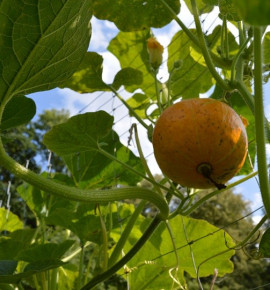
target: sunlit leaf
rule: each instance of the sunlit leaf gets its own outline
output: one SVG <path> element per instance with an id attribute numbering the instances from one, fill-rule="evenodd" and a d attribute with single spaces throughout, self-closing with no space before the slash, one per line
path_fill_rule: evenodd
<path id="1" fill-rule="evenodd" d="M 196 3 L 199 14 L 202 14 L 211 12 L 213 9 L 213 5 L 216 5 L 216 1 L 213 3 L 215 4 L 211 3 L 215 0 L 196 0 Z M 191 1 L 189 0 L 185 0 L 185 2 L 191 13 L 193 14 L 193 10 L 192 8 Z"/>
<path id="2" fill-rule="evenodd" d="M 189 39 L 183 31 L 179 31 L 173 38 L 168 48 L 169 55 L 168 62 L 168 67 L 172 74 L 170 80 L 170 88 L 171 88 L 173 97 L 176 98 L 182 97 L 185 98 L 193 98 L 198 97 L 200 93 L 205 93 L 212 85 L 212 77 L 207 67 L 199 63 L 199 60 L 203 61 L 203 56 L 197 57 L 195 61 L 190 53 L 192 45 L 191 41 Z M 178 69 L 174 69 L 174 63 L 181 61 L 181 65 Z M 193 29 L 190 31 L 194 33 Z"/>
<path id="3" fill-rule="evenodd" d="M 173 16 L 167 10 L 161 1 L 151 0 L 126 0 L 120 1 L 102 0 L 104 1 L 97 0 L 93 0 L 93 13 L 97 18 L 109 20 L 115 23 L 118 28 L 123 31 L 129 31 L 142 30 L 146 28 L 153 27 L 159 28 L 164 26 L 173 20 Z M 180 8 L 180 0 L 166 0 L 166 2 L 178 15 Z"/>
<path id="4" fill-rule="evenodd" d="M 137 93 L 135 94 L 127 100 L 127 102 L 133 109 L 137 114 L 139 116 L 143 119 L 147 118 L 146 117 L 146 110 L 149 105 L 149 100 L 146 95 L 139 93 Z M 130 113 L 131 116 L 132 114 L 132 112 L 128 112 Z"/>
<path id="5" fill-rule="evenodd" d="M 71 78 L 64 82 L 60 87 L 67 87 L 71 89 L 80 93 L 89 93 L 97 91 L 109 91 L 107 84 L 103 82 L 102 77 L 103 67 L 103 57 L 97 53 L 93 52 L 87 52 L 84 57 L 81 63 Z"/>
<path id="6" fill-rule="evenodd" d="M 235 250 L 229 250 L 228 247 L 232 247 L 234 244 L 231 237 L 227 234 L 224 237 L 224 231 L 213 226 L 205 221 L 178 216 L 169 222 L 172 229 L 180 263 L 178 265 L 171 239 L 167 229 L 164 225 L 160 225 L 151 238 L 146 244 L 128 264 L 131 269 L 133 269 L 129 275 L 130 282 L 134 288 L 144 286 L 148 289 L 170 289 L 174 283 L 169 273 L 170 271 L 176 279 L 184 283 L 184 272 L 187 272 L 191 277 L 196 278 L 196 272 L 199 265 L 199 277 L 206 277 L 213 274 L 216 267 L 219 272 L 219 277 L 224 275 L 233 271 L 233 265 L 230 259 Z"/>
<path id="7" fill-rule="evenodd" d="M 129 87 L 129 91 L 136 90 L 140 85 L 143 81 L 143 77 L 142 72 L 136 69 L 127 67 L 128 68 L 124 68 L 117 73 L 114 79 L 112 86 L 117 90 L 123 85 Z M 134 84 L 134 89 L 132 89 L 132 87 Z"/>
<path id="8" fill-rule="evenodd" d="M 0 209 L 0 232 L 5 231 L 12 232 L 16 230 L 24 228 L 23 227 L 23 223 L 24 222 L 20 221 L 19 217 L 8 210 L 2 207 Z"/>
<path id="9" fill-rule="evenodd" d="M 73 0 L 58 0 L 52 1 L 42 0 L 33 2 L 16 0 L 2 0 L 0 6 L 0 41 L 1 45 L 0 50 L 0 100 L 6 97 L 55 88 L 64 80 L 70 77 L 80 62 L 89 45 L 90 31 L 89 21 L 91 16 L 90 8 L 92 3 L 89 1 L 79 0 L 74 2 Z"/>
<path id="10" fill-rule="evenodd" d="M 264 36 L 263 43 L 264 59 L 263 59 L 265 64 L 270 64 L 270 32 L 267 32 Z"/>
<path id="11" fill-rule="evenodd" d="M 219 0 L 219 5 L 220 13 L 222 16 L 226 16 L 227 19 L 233 21 L 240 21 L 241 19 L 241 17 L 240 17 L 237 9 L 233 2 L 233 0 Z"/>
<path id="12" fill-rule="evenodd" d="M 145 31 L 131 32 L 120 32 L 115 38 L 111 40 L 108 49 L 111 52 L 117 57 L 120 62 L 122 69 L 129 67 L 137 70 L 141 72 L 143 79 L 138 88 L 142 89 L 146 95 L 150 98 L 155 98 L 155 80 L 152 69 L 149 62 L 149 56 L 147 50 L 147 39 L 151 36 L 149 30 L 143 30 Z M 128 91 L 133 92 L 135 88 L 134 84 L 130 87 L 126 85 L 125 88 Z"/>

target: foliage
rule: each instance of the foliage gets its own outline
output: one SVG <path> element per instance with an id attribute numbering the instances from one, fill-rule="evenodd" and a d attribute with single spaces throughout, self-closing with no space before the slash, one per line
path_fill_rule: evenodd
<path id="1" fill-rule="evenodd" d="M 234 250 L 247 244 L 270 215 L 270 190 L 265 145 L 270 139 L 270 126 L 264 115 L 262 83 L 268 80 L 269 68 L 269 33 L 263 34 L 264 28 L 259 26 L 269 24 L 268 16 L 259 17 L 257 12 L 263 8 L 263 13 L 270 14 L 267 0 L 251 1 L 242 10 L 243 1 L 190 0 L 185 1 L 194 18 L 196 29 L 189 29 L 177 16 L 181 5 L 179 0 L 114 1 L 100 0 L 75 1 L 69 0 L 41 0 L 37 2 L 29 0 L 1 0 L 0 5 L 0 113 L 1 125 L 0 159 L 3 184 L 15 178 L 18 192 L 35 217 L 34 230 L 23 226 L 21 212 L 17 216 L 8 209 L 1 208 L 0 267 L 0 282 L 11 287 L 46 289 L 84 289 L 111 287 L 106 280 L 111 276 L 118 288 L 123 287 L 123 277 L 128 274 L 131 289 L 139 288 L 152 289 L 178 287 L 186 288 L 185 273 L 197 279 L 202 289 L 200 280 L 213 274 L 216 266 L 221 277 L 233 271 L 231 258 L 240 257 L 239 270 L 244 263 L 243 257 L 234 256 Z M 215 219 L 220 217 L 220 207 L 225 205 L 229 215 L 214 221 L 215 227 L 206 221 L 195 219 L 188 215 L 204 208 L 204 202 L 218 194 L 226 196 L 225 189 L 211 191 L 205 195 L 195 189 L 183 188 L 164 177 L 160 182 L 156 182 L 144 158 L 136 127 L 133 128 L 139 157 L 122 143 L 113 128 L 113 117 L 102 111 L 69 117 L 67 112 L 46 111 L 36 123 L 29 122 L 35 113 L 35 104 L 24 95 L 56 87 L 68 87 L 80 93 L 89 93 L 99 91 L 110 91 L 125 105 L 129 112 L 146 131 L 150 140 L 155 122 L 164 109 L 183 98 L 196 98 L 212 89 L 212 96 L 228 103 L 240 114 L 246 115 L 250 125 L 248 132 L 250 142 L 249 155 L 252 163 L 257 155 L 260 188 L 266 214 L 254 228 L 240 234 L 223 228 L 233 212 L 235 204 L 227 205 L 227 200 L 217 199 Z M 117 36 L 110 42 L 108 50 L 118 58 L 121 68 L 110 85 L 102 80 L 102 58 L 97 52 L 87 52 L 91 34 L 90 19 L 93 13 L 96 17 L 114 22 L 120 30 Z M 167 64 L 169 72 L 168 80 L 163 82 L 157 78 L 158 68 L 152 67 L 147 48 L 147 40 L 153 36 L 152 27 L 163 27 L 174 19 L 181 27 L 169 43 Z M 55 160 L 57 173 L 50 170 L 40 174 L 34 158 L 39 151 L 44 159 L 44 146 L 40 142 L 40 137 L 49 129 L 44 138 L 44 144 L 58 156 Z M 202 30 L 200 15 L 211 12 L 218 5 L 222 26 L 216 26 L 210 34 Z M 157 215 L 151 219 L 139 215 L 148 202 L 157 206 Z M 256 175 L 252 166 L 246 165 L 238 178 L 239 184 Z M 267 230 L 258 249 L 267 257 L 269 234 Z M 238 28 L 239 38 L 235 39 L 229 30 L 228 21 Z M 135 95 L 128 100 L 121 96 L 120 87 Z M 177 197 L 179 202 L 175 207 L 169 208 L 171 197 Z M 152 184 L 152 188 L 146 189 L 139 184 L 145 180 Z M 143 199 L 135 208 L 130 199 Z M 24 165 L 26 158 L 33 161 L 27 170 Z M 256 267 L 264 266 L 269 268 L 267 264 L 257 262 Z M 262 47 L 264 48 L 265 62 L 263 63 Z M 236 184 L 228 184 L 229 190 Z M 20 186 L 18 180 L 24 180 Z"/>

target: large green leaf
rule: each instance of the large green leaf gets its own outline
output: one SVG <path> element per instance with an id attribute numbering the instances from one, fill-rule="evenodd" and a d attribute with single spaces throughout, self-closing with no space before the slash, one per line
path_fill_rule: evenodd
<path id="1" fill-rule="evenodd" d="M 91 1 L 80 0 L 76 1 L 72 0 L 58 0 L 52 1 L 42 0 L 38 1 L 20 0 L 2 0 L 0 3 L 0 41 L 1 45 L 0 50 L 0 101 L 6 96 L 8 98 L 14 95 L 24 94 L 53 88 L 59 85 L 61 82 L 70 77 L 80 62 L 89 45 L 90 33 L 89 21 L 91 16 Z"/>
<path id="2" fill-rule="evenodd" d="M 219 272 L 219 277 L 224 275 L 233 271 L 233 263 L 229 260 L 234 253 L 234 250 L 229 250 L 234 244 L 231 237 L 227 234 L 205 221 L 179 216 L 169 221 L 174 237 L 179 259 L 179 265 L 178 265 L 170 236 L 164 224 L 160 225 L 151 238 L 145 245 L 127 265 L 132 269 L 129 275 L 130 283 L 134 289 L 172 289 L 173 281 L 169 273 L 176 274 L 176 277 L 183 285 L 184 281 L 184 272 L 187 272 L 191 277 L 196 278 L 196 269 L 200 264 L 199 273 L 199 277 L 205 277 L 213 274 L 216 267 Z M 179 271 L 174 271 L 177 266 Z M 217 255 L 224 251 L 223 255 Z"/>
<path id="3" fill-rule="evenodd" d="M 94 151 L 98 150 L 98 144 L 111 130 L 113 122 L 113 117 L 103 111 L 97 111 L 99 112 L 81 114 L 70 118 L 67 122 L 54 126 L 50 131 L 45 134 L 43 141 L 46 146 L 60 156 L 72 154 L 76 154 L 78 152 Z"/>
<path id="4" fill-rule="evenodd" d="M 24 124 L 29 122 L 34 116 L 36 112 L 36 107 L 35 102 L 31 99 L 24 96 L 16 96 L 11 99 L 7 104 L 4 110 L 0 128 L 4 130 Z"/>
<path id="5" fill-rule="evenodd" d="M 270 24 L 270 1 L 268 0 L 233 0 L 234 5 L 238 8 L 238 11 L 244 20 L 250 24 L 254 25 L 265 26 Z"/>
<path id="6" fill-rule="evenodd" d="M 203 60 L 203 56 L 197 56 L 196 60 L 194 60 L 194 53 L 191 57 L 191 52 L 192 44 L 190 40 L 183 31 L 179 31 L 173 38 L 168 48 L 169 57 L 168 60 L 168 67 L 172 74 L 170 80 L 170 87 L 174 98 L 179 98 L 180 96 L 184 98 L 193 98 L 198 97 L 200 93 L 204 93 L 211 88 L 213 84 L 211 75 L 207 67 L 199 62 Z M 174 63 L 181 61 L 180 68 L 174 70 Z M 192 33 L 195 33 L 194 30 L 191 30 Z"/>
<path id="7" fill-rule="evenodd" d="M 23 223 L 24 222 L 20 221 L 19 217 L 8 210 L 4 209 L 6 208 L 1 207 L 0 210 L 0 232 L 5 231 L 12 232 L 16 230 L 24 228 L 23 227 Z"/>
<path id="8" fill-rule="evenodd" d="M 113 117 L 102 111 L 92 113 L 88 113 L 72 117 L 65 123 L 56 126 L 44 136 L 44 142 L 46 146 L 59 155 L 63 157 L 77 183 L 83 181 L 87 181 L 87 187 L 100 187 L 114 185 L 118 182 L 131 185 L 135 185 L 141 179 L 133 174 L 131 176 L 128 171 L 119 163 L 110 159 L 100 152 L 99 145 L 108 153 L 116 158 L 120 161 L 142 172 L 143 170 L 140 160 L 127 148 L 120 143 L 118 135 L 112 129 Z"/>
<path id="9" fill-rule="evenodd" d="M 60 86 L 63 87 L 67 87 L 71 89 L 80 93 L 89 93 L 97 91 L 109 91 L 107 84 L 103 82 L 102 78 L 102 74 L 103 68 L 102 69 L 103 61 L 103 57 L 95 52 L 87 52 L 82 61 L 80 65 L 70 79 L 69 79 Z"/>
<path id="10" fill-rule="evenodd" d="M 11 233 L 8 237 L 4 237 L 0 238 L 0 260 L 16 260 L 17 255 L 23 250 L 27 248 L 30 244 L 34 236 L 36 230 L 32 229 L 24 229 L 22 230 L 17 230 Z"/>
<path id="11" fill-rule="evenodd" d="M 159 28 L 164 26 L 173 20 L 173 15 L 169 13 L 161 1 L 153 0 L 124 0 L 120 1 L 102 0 L 104 1 L 97 0 L 93 0 L 93 13 L 97 18 L 102 19 L 113 21 L 120 30 L 125 31 L 129 31 L 142 30 L 146 28 L 153 27 Z M 180 10 L 180 0 L 166 0 L 167 4 L 178 14 Z"/>
<path id="12" fill-rule="evenodd" d="M 18 260 L 32 263 L 42 261 L 61 259 L 63 256 L 70 248 L 74 243 L 74 241 L 72 240 L 66 240 L 63 242 L 58 244 L 54 243 L 48 243 L 39 245 L 35 245 L 35 244 L 24 250 L 20 252 L 20 253 L 17 257 Z"/>
<path id="13" fill-rule="evenodd" d="M 147 39 L 151 36 L 148 28 L 147 30 L 135 32 L 121 32 L 113 39 L 111 41 L 109 45 L 108 50 L 116 56 L 120 62 L 122 69 L 127 67 L 135 69 L 141 72 L 142 76 L 142 81 L 139 86 L 130 85 L 132 86 L 125 85 L 126 91 L 132 92 L 138 88 L 142 89 L 146 94 L 149 99 L 155 98 L 155 80 L 152 69 L 149 62 L 149 55 L 147 49 Z"/>

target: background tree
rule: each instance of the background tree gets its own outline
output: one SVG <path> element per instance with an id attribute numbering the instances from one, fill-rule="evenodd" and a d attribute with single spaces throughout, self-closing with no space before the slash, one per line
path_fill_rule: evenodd
<path id="1" fill-rule="evenodd" d="M 7 153 L 22 165 L 25 165 L 29 162 L 28 167 L 35 172 L 39 172 L 46 169 L 49 152 L 43 144 L 42 141 L 43 135 L 53 126 L 67 120 L 69 116 L 69 112 L 65 110 L 54 110 L 46 110 L 34 120 L 28 124 L 6 130 L 3 134 L 4 144 Z M 10 205 L 13 213 L 17 214 L 20 218 L 30 225 L 35 226 L 35 220 L 31 211 L 27 207 L 17 193 L 16 188 L 23 182 L 17 178 L 4 168 L 0 167 L 0 186 L 1 190 L 0 197 L 3 206 L 7 205 L 7 192 L 9 181 L 11 185 L 10 189 L 11 195 Z M 60 157 L 54 156 L 53 159 L 53 170 L 57 172 L 63 172 L 66 170 L 63 162 Z"/>

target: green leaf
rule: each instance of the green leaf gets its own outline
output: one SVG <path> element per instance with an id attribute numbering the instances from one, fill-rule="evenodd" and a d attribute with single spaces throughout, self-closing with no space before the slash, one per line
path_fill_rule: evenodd
<path id="1" fill-rule="evenodd" d="M 204 93 L 210 89 L 213 84 L 211 75 L 207 67 L 199 63 L 197 58 L 196 62 L 190 53 L 192 45 L 191 41 L 189 39 L 183 31 L 179 31 L 173 38 L 168 48 L 169 57 L 168 58 L 168 68 L 171 73 L 170 83 L 170 87 L 174 98 L 179 98 L 180 96 L 184 98 L 194 98 L 198 97 L 200 93 Z M 181 61 L 182 65 L 178 69 L 174 69 L 174 63 Z M 204 59 L 201 55 L 200 60 Z M 195 33 L 194 30 L 191 30 L 192 33 Z"/>
<path id="2" fill-rule="evenodd" d="M 27 248 L 30 244 L 36 231 L 37 230 L 31 229 L 25 229 L 21 230 L 17 230 L 9 234 L 9 236 L 0 238 L 0 260 L 16 260 L 17 255 L 23 250 Z"/>
<path id="3" fill-rule="evenodd" d="M 0 276 L 3 275 L 9 275 L 13 274 L 16 269 L 18 262 L 13 260 L 1 260 L 0 263 Z"/>
<path id="4" fill-rule="evenodd" d="M 47 223 L 60 226 L 70 230 L 76 235 L 77 235 L 82 243 L 84 243 L 87 241 L 91 241 L 98 244 L 102 244 L 102 236 L 100 218 L 95 212 L 95 204 L 80 204 L 76 211 L 73 211 L 62 208 L 55 209 L 55 210 L 46 220 Z M 111 212 L 112 224 L 109 225 L 110 219 L 106 219 L 106 227 L 108 228 L 112 227 L 113 229 L 119 227 L 119 216 L 123 219 L 130 215 L 130 208 L 125 205 L 118 207 L 112 205 Z M 106 211 L 106 206 L 104 206 L 104 211 Z M 102 206 L 101 209 L 102 212 Z"/>
<path id="5" fill-rule="evenodd" d="M 102 78 L 103 64 L 103 57 L 97 53 L 93 52 L 87 52 L 84 57 L 81 63 L 74 74 L 66 81 L 59 87 L 63 87 L 61 88 L 67 87 L 71 89 L 80 93 L 89 93 L 97 91 L 109 91 L 107 84 L 103 82 Z"/>
<path id="6" fill-rule="evenodd" d="M 26 203 L 29 208 L 35 213 L 38 215 L 36 216 L 40 216 L 43 211 L 45 203 L 42 192 L 38 189 L 37 188 L 32 186 L 27 183 L 24 183 L 17 187 L 17 191 Z"/>
<path id="7" fill-rule="evenodd" d="M 127 68 L 127 67 L 135 69 L 141 72 L 143 79 L 142 83 L 136 88 L 140 88 L 148 96 L 149 100 L 156 97 L 155 88 L 155 80 L 152 69 L 150 65 L 149 59 L 149 55 L 147 49 L 147 39 L 151 37 L 149 29 L 135 32 L 119 32 L 117 36 L 113 39 L 111 41 L 109 45 L 108 50 L 114 54 L 118 59 L 122 68 Z M 134 91 L 135 87 L 134 85 L 130 86 L 126 85 L 125 89 L 130 92 Z"/>
<path id="8" fill-rule="evenodd" d="M 266 64 L 270 64 L 270 32 L 268 32 L 264 35 L 263 44 L 264 59 L 264 63 Z"/>
<path id="9" fill-rule="evenodd" d="M 142 179 L 134 174 L 129 172 L 127 169 L 117 162 L 112 160 L 98 152 L 90 150 L 85 152 L 79 152 L 75 154 L 65 155 L 63 158 L 71 172 L 73 177 L 81 187 L 94 188 L 113 186 L 117 183 L 118 184 L 136 185 Z M 103 148 L 109 153 L 120 161 L 132 167 L 143 174 L 144 171 L 140 159 L 133 154 L 129 149 L 120 143 L 118 135 L 113 130 L 107 137 L 101 140 L 107 145 Z"/>
<path id="10" fill-rule="evenodd" d="M 81 114 L 70 118 L 67 122 L 54 126 L 50 131 L 46 133 L 44 137 L 43 142 L 48 148 L 60 156 L 78 153 L 76 152 L 95 151 L 98 149 L 98 144 L 102 138 L 106 136 L 111 130 L 113 122 L 113 117 L 103 111 L 97 111 L 99 112 Z"/>
<path id="11" fill-rule="evenodd" d="M 216 3 L 216 1 L 212 0 L 196 0 L 196 3 L 198 11 L 200 15 L 202 14 L 211 12 L 213 9 L 214 8 L 212 2 Z M 192 6 L 190 0 L 184 0 L 190 12 L 193 14 L 193 11 Z"/>
<path id="12" fill-rule="evenodd" d="M 9 283 L 16 284 L 20 282 L 21 280 L 31 276 L 38 273 L 55 268 L 59 267 L 65 264 L 64 262 L 57 260 L 49 260 L 47 261 L 39 261 L 35 263 L 31 263 L 26 266 L 24 270 L 24 272 L 12 275 L 0 275 L 0 283 Z"/>
<path id="13" fill-rule="evenodd" d="M 226 16 L 228 20 L 235 21 L 240 21 L 241 19 L 241 18 L 236 7 L 233 2 L 233 0 L 219 0 L 219 5 L 220 13 L 222 16 Z"/>
<path id="14" fill-rule="evenodd" d="M 214 5 L 217 6 L 219 2 L 219 0 L 203 0 L 204 3 L 209 5 L 214 6 Z"/>
<path id="15" fill-rule="evenodd" d="M 31 99 L 24 96 L 16 96 L 11 99 L 7 104 L 4 110 L 0 128 L 2 129 L 0 130 L 5 130 L 11 128 L 27 123 L 33 118 L 36 112 L 36 107 L 35 102 Z"/>
<path id="16" fill-rule="evenodd" d="M 129 0 L 117 1 L 105 0 L 101 1 L 99 0 L 93 0 L 93 13 L 97 18 L 101 19 L 105 19 L 114 22 L 117 27 L 122 31 L 137 31 L 145 29 L 150 27 L 154 27 L 159 28 L 164 26 L 173 20 L 173 16 L 165 8 L 161 1 L 151 0 Z M 180 0 L 166 0 L 167 4 L 178 14 L 180 10 Z"/>
<path id="17" fill-rule="evenodd" d="M 151 238 L 145 245 L 127 265 L 134 270 L 129 275 L 130 282 L 134 288 L 157 289 L 171 289 L 174 282 L 169 274 L 170 268 L 172 274 L 176 273 L 176 278 L 184 284 L 184 272 L 187 272 L 191 277 L 196 278 L 196 271 L 194 268 L 194 260 L 197 268 L 200 264 L 199 277 L 206 277 L 213 274 L 216 267 L 219 272 L 219 277 L 224 275 L 233 271 L 233 263 L 229 260 L 234 253 L 234 250 L 229 250 L 228 247 L 233 247 L 234 244 L 231 238 L 227 233 L 224 238 L 224 231 L 217 228 L 205 221 L 193 219 L 186 217 L 178 216 L 169 222 L 172 229 L 179 258 L 179 265 L 177 265 L 172 243 L 170 236 L 164 224 L 160 225 Z M 228 251 L 220 255 L 217 255 L 227 250 Z M 174 269 L 178 266 L 178 271 Z"/>
<path id="18" fill-rule="evenodd" d="M 146 117 L 146 110 L 149 105 L 149 100 L 145 94 L 137 93 L 127 100 L 128 105 L 133 108 L 137 115 L 143 119 L 147 118 Z M 131 112 L 128 113 L 132 114 Z"/>
<path id="19" fill-rule="evenodd" d="M 46 146 L 59 155 L 63 157 L 73 176 L 78 183 L 82 181 L 87 181 L 87 187 L 100 187 L 114 185 L 116 181 L 123 184 L 136 185 L 141 178 L 136 176 L 128 171 L 120 164 L 103 155 L 99 150 L 98 143 L 107 152 L 123 163 L 127 164 L 141 172 L 144 172 L 139 158 L 134 155 L 131 151 L 120 143 L 118 135 L 112 129 L 113 117 L 102 111 L 93 113 L 88 113 L 72 117 L 65 123 L 56 126 L 44 136 L 44 142 Z"/>
<path id="20" fill-rule="evenodd" d="M 17 257 L 18 260 L 29 262 L 31 263 L 44 261 L 51 260 L 61 259 L 63 256 L 70 248 L 74 243 L 74 241 L 72 240 L 67 240 L 59 244 L 53 243 L 48 243 L 40 245 L 35 244 L 25 250 L 20 252 L 20 253 Z"/>
<path id="21" fill-rule="evenodd" d="M 78 268 L 76 265 L 72 264 L 69 263 L 62 266 L 61 267 L 61 271 L 58 272 L 59 277 L 58 284 L 58 288 L 59 290 L 64 289 L 76 289 L 74 284 L 78 276 Z"/>
<path id="22" fill-rule="evenodd" d="M 263 256 L 265 258 L 270 258 L 270 228 L 268 228 L 264 233 L 261 239 L 259 246 L 259 251 Z"/>
<path id="23" fill-rule="evenodd" d="M 61 0 L 49 1 L 45 0 L 35 1 L 7 0 L 0 1 L 0 41 L 1 45 L 0 50 L 0 100 L 16 95 L 27 94 L 43 90 L 47 90 L 55 87 L 72 75 L 74 71 L 81 61 L 89 45 L 90 33 L 89 21 L 91 16 L 91 1 L 77 0 L 79 1 L 67 0 Z"/>
<path id="24" fill-rule="evenodd" d="M 5 231 L 12 232 L 16 230 L 24 228 L 23 227 L 23 222 L 21 221 L 20 220 L 18 216 L 9 211 L 2 207 L 1 209 L 0 207 L 0 232 Z"/>
<path id="25" fill-rule="evenodd" d="M 238 8 L 238 12 L 241 16 L 243 20 L 252 25 L 265 26 L 270 24 L 270 1 L 268 0 L 233 0 L 234 5 Z"/>
<path id="26" fill-rule="evenodd" d="M 143 77 L 142 72 L 136 69 L 129 67 L 125 68 L 124 68 L 117 73 L 114 79 L 112 86 L 117 90 L 123 85 L 129 87 L 129 91 L 135 90 L 141 85 L 143 81 Z M 134 90 L 132 87 L 134 84 Z"/>

